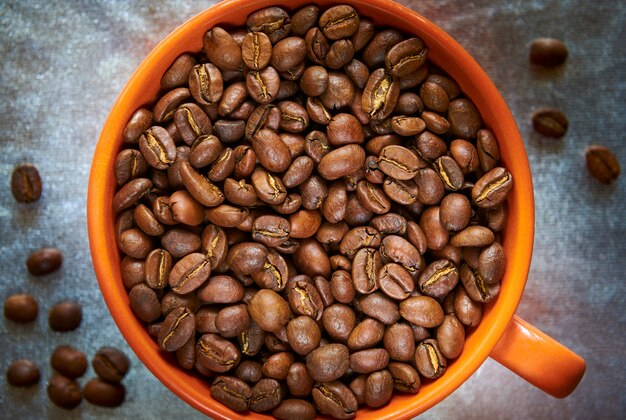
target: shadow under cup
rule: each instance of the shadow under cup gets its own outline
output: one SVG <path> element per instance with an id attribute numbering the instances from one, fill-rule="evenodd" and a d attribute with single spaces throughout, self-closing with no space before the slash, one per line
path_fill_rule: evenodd
<path id="1" fill-rule="evenodd" d="M 395 419 L 414 416 L 428 409 L 459 387 L 486 359 L 504 332 L 516 309 L 523 292 L 531 260 L 534 223 L 534 207 L 531 176 L 527 156 L 514 119 L 499 92 L 478 64 L 449 35 L 416 13 L 390 0 L 346 0 L 341 3 L 353 5 L 361 16 L 370 19 L 379 27 L 391 27 L 423 38 L 429 49 L 429 60 L 449 74 L 460 86 L 465 95 L 473 101 L 482 115 L 485 127 L 493 132 L 498 140 L 502 164 L 513 174 L 514 183 L 508 199 L 508 221 L 502 236 L 507 259 L 507 269 L 501 284 L 500 294 L 494 302 L 486 305 L 482 321 L 478 327 L 468 330 L 464 350 L 460 357 L 450 363 L 445 374 L 435 381 L 425 381 L 417 395 L 396 393 L 389 404 L 379 409 L 359 409 L 357 418 Z M 245 25 L 248 13 L 275 4 L 292 11 L 311 2 L 252 0 L 230 0 L 218 4 L 194 17 L 172 33 L 155 48 L 137 69 L 115 103 L 103 129 L 94 154 L 88 192 L 88 221 L 91 253 L 100 288 L 115 322 L 133 350 L 156 377 L 178 396 L 203 413 L 218 418 L 238 417 L 236 413 L 210 398 L 210 380 L 180 368 L 172 354 L 163 352 L 131 310 L 127 292 L 122 283 L 120 268 L 120 253 L 116 245 L 113 213 L 111 204 L 116 188 L 113 167 L 116 156 L 123 144 L 121 133 L 129 118 L 136 109 L 153 103 L 159 92 L 161 76 L 181 53 L 201 51 L 203 34 L 214 25 L 233 26 Z M 329 0 L 315 1 L 322 9 L 337 3 Z M 251 413 L 262 418 L 270 417 Z"/>

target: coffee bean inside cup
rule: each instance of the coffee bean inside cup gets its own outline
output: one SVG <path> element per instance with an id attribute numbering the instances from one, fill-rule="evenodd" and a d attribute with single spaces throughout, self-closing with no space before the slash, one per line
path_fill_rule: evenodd
<path id="1" fill-rule="evenodd" d="M 380 407 L 388 403 L 394 392 L 417 393 L 422 380 L 437 380 L 463 351 L 467 326 L 475 327 L 481 320 L 483 303 L 496 300 L 507 265 L 499 234 L 506 224 L 507 197 L 513 187 L 513 176 L 499 159 L 498 138 L 484 126 L 480 111 L 454 80 L 429 60 L 429 46 L 417 36 L 374 25 L 371 16 L 360 16 L 352 6 L 338 5 L 322 9 L 312 6 L 290 12 L 275 6 L 249 14 L 245 29 L 216 24 L 203 36 L 203 50 L 179 56 L 161 78 L 162 95 L 133 114 L 123 132 L 125 142 L 116 162 L 117 191 L 113 200 L 117 244 L 123 258 L 122 269 L 131 307 L 164 351 L 173 352 L 182 369 L 194 369 L 207 378 L 213 398 L 235 411 L 273 412 L 278 418 L 313 417 L 316 410 L 336 418 L 353 418 L 359 406 Z M 123 376 L 123 363 L 101 350 L 93 364 L 102 380 L 112 382 Z M 561 120 L 550 114 L 543 127 L 564 129 Z M 91 391 L 106 388 L 96 381 L 85 388 L 85 398 L 92 400 Z M 110 388 L 114 397 L 124 394 Z"/>

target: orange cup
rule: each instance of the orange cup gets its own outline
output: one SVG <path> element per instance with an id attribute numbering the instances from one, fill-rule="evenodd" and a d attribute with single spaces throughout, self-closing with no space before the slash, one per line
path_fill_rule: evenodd
<path id="1" fill-rule="evenodd" d="M 498 298 L 486 306 L 482 322 L 467 334 L 464 350 L 459 358 L 451 362 L 445 374 L 437 380 L 424 384 L 417 395 L 396 394 L 388 405 L 376 410 L 360 408 L 356 418 L 387 419 L 410 418 L 428 409 L 451 393 L 473 374 L 487 357 L 491 357 L 534 385 L 555 397 L 562 398 L 570 394 L 581 380 L 585 370 L 585 360 L 514 314 L 524 289 L 531 260 L 534 229 L 534 206 L 531 174 L 523 143 L 512 115 L 493 83 L 470 55 L 445 32 L 415 12 L 390 0 L 341 0 L 356 8 L 360 15 L 372 20 L 378 27 L 387 26 L 420 36 L 429 47 L 429 59 L 454 78 L 479 109 L 486 125 L 497 137 L 503 163 L 513 175 L 514 183 L 508 202 L 508 221 L 502 236 L 507 258 L 507 267 Z M 201 412 L 216 418 L 235 418 L 239 415 L 213 400 L 209 392 L 209 381 L 179 368 L 174 357 L 161 351 L 144 326 L 133 314 L 120 274 L 120 255 L 114 235 L 114 217 L 111 204 L 116 187 L 113 171 L 114 160 L 123 143 L 120 133 L 136 108 L 153 103 L 158 94 L 160 77 L 180 53 L 201 51 L 203 34 L 214 25 L 244 25 L 248 14 L 264 7 L 276 5 L 293 10 L 312 1 L 264 0 L 227 0 L 207 9 L 178 28 L 158 45 L 139 66 L 119 96 L 104 126 L 94 154 L 88 192 L 88 227 L 92 259 L 103 296 L 116 323 L 133 350 L 152 373 L 174 393 Z M 338 2 L 329 0 L 313 0 L 323 9 Z M 270 417 L 252 413 L 260 418 Z"/>

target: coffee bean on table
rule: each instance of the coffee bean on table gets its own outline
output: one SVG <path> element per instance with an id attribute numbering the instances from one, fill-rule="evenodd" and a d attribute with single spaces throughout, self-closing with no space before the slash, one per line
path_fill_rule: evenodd
<path id="1" fill-rule="evenodd" d="M 100 378 L 108 382 L 119 382 L 126 374 L 129 368 L 129 361 L 126 355 L 118 349 L 111 347 L 101 347 L 94 356 L 92 362 L 92 366 Z"/>
<path id="2" fill-rule="evenodd" d="M 20 359 L 11 363 L 7 369 L 6 375 L 8 383 L 13 386 L 22 387 L 28 387 L 37 384 L 40 379 L 40 372 L 38 367 L 33 361 L 26 359 Z"/>
<path id="3" fill-rule="evenodd" d="M 83 375 L 88 367 L 87 358 L 83 352 L 69 345 L 60 345 L 52 353 L 50 362 L 52 367 L 61 374 L 71 379 L 77 378 Z"/>
<path id="4" fill-rule="evenodd" d="M 124 386 L 119 383 L 113 383 L 104 381 L 98 378 L 93 378 L 86 383 L 83 390 L 83 395 L 87 401 L 95 405 L 106 407 L 116 407 L 122 404 L 124 400 L 126 391 Z"/>
<path id="5" fill-rule="evenodd" d="M 35 320 L 38 314 L 38 303 L 34 296 L 27 294 L 15 294 L 6 298 L 4 302 L 4 316 L 12 321 L 20 323 L 26 323 Z"/>
<path id="6" fill-rule="evenodd" d="M 42 193 L 42 180 L 35 164 L 25 163 L 23 164 L 16 165 L 12 173 L 11 182 L 11 191 L 16 201 L 26 203 L 37 201 L 40 197 Z"/>
<path id="7" fill-rule="evenodd" d="M 537 38 L 532 41 L 530 48 L 530 61 L 534 64 L 546 67 L 553 67 L 561 65 L 566 61 L 568 54 L 568 49 L 562 41 L 554 38 Z"/>
<path id="8" fill-rule="evenodd" d="M 74 330 L 80 325 L 82 318 L 82 306 L 75 302 L 66 301 L 53 305 L 50 310 L 48 316 L 49 325 L 53 330 L 62 332 Z"/>
<path id="9" fill-rule="evenodd" d="M 36 251 L 35 251 L 28 256 L 26 263 L 29 272 L 34 275 L 44 275 L 49 274 L 59 269 L 63 261 L 63 254 L 58 248 L 42 248 Z"/>
<path id="10" fill-rule="evenodd" d="M 546 136 L 558 138 L 564 136 L 568 127 L 568 120 L 565 114 L 557 109 L 547 108 L 535 111 L 532 116 L 532 125 L 536 131 Z"/>
<path id="11" fill-rule="evenodd" d="M 620 173 L 620 165 L 614 153 L 607 147 L 600 145 L 591 145 L 585 151 L 587 167 L 591 175 L 602 183 L 609 184 L 615 181 L 618 177 Z"/>
<path id="12" fill-rule="evenodd" d="M 79 405 L 82 400 L 82 393 L 78 384 L 73 380 L 64 376 L 56 374 L 50 380 L 47 386 L 47 392 L 48 396 L 53 403 L 62 408 L 71 409 Z"/>

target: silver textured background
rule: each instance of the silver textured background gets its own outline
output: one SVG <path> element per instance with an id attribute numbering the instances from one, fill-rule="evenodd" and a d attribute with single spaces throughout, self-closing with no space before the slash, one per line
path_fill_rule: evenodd
<path id="1" fill-rule="evenodd" d="M 99 133 L 112 104 L 135 68 L 157 43 L 180 24 L 215 2 L 186 0 L 153 1 L 120 1 L 2 0 L 0 8 L 0 300 L 16 292 L 30 292 L 40 300 L 40 316 L 32 325 L 16 325 L 3 318 L 0 322 L 0 418 L 203 418 L 200 414 L 167 391 L 135 357 L 113 323 L 97 287 L 88 249 L 85 203 L 90 162 Z M 626 165 L 625 123 L 626 73 L 626 3 L 618 1 L 521 1 L 401 0 L 449 32 L 477 59 L 498 86 L 517 120 L 532 166 L 536 204 L 536 235 L 531 273 L 517 313 L 581 355 L 588 362 L 587 373 L 578 389 L 567 399 L 557 400 L 536 389 L 490 359 L 460 389 L 421 417 L 427 419 L 452 418 L 619 418 L 626 412 L 624 353 L 626 326 L 626 277 L 624 269 L 626 227 L 625 174 L 613 186 L 604 186 L 589 178 L 584 165 L 584 147 L 599 142 L 614 149 L 622 165 Z M 92 356 L 103 345 L 119 346 L 132 358 L 132 369 L 126 378 L 127 402 L 115 409 L 99 408 L 84 402 L 72 412 L 57 408 L 46 398 L 45 385 L 51 374 L 48 357 L 57 344 L 70 343 Z M 528 42 L 541 35 L 564 39 L 571 53 L 566 65 L 557 71 L 537 72 L 528 63 Z M 17 204 L 10 195 L 9 180 L 14 164 L 34 161 L 43 177 L 44 193 L 39 202 L 29 205 Z M 545 139 L 532 131 L 529 120 L 533 110 L 545 106 L 559 107 L 569 116 L 570 127 L 564 139 Z M 47 312 L 52 304 L 65 299 L 77 300 L 84 305 L 83 324 L 76 332 L 52 333 L 47 326 Z M 66 259 L 61 271 L 40 279 L 27 274 L 24 262 L 28 253 L 44 245 L 62 248 Z M 25 356 L 38 361 L 42 371 L 42 383 L 29 389 L 8 387 L 4 373 L 10 361 Z M 95 375 L 90 367 L 80 383 Z"/>

